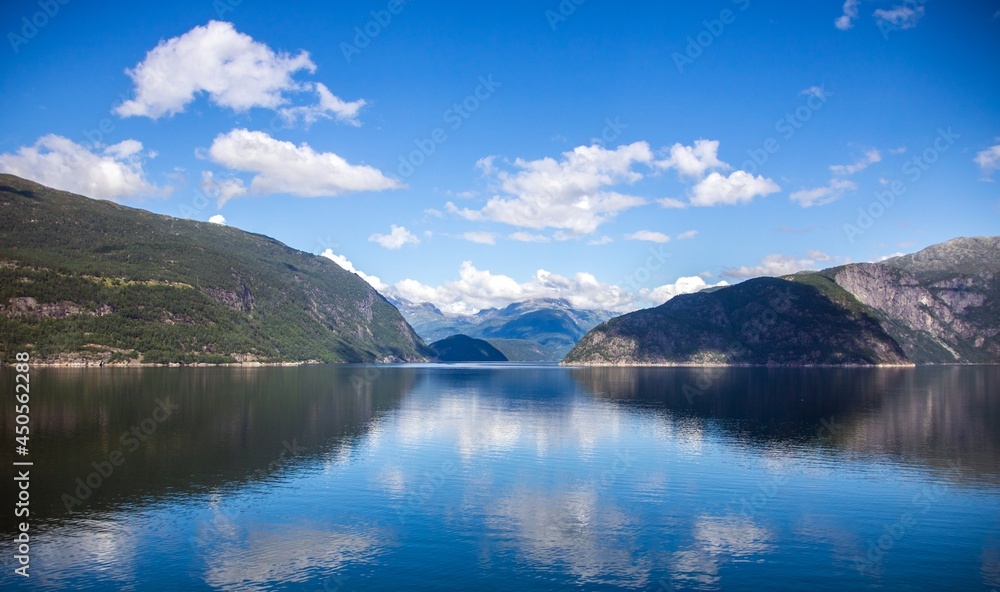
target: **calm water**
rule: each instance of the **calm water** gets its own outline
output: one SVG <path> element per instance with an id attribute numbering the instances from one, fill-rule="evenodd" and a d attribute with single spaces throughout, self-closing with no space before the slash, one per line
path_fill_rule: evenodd
<path id="1" fill-rule="evenodd" d="M 522 366 L 323 367 L 304 368 L 32 370 L 31 579 L 12 576 L 13 490 L 4 485 L 1 590 L 506 590 L 613 589 L 660 590 L 1000 590 L 1000 367 L 889 369 L 580 369 Z M 4 403 L 0 431 L 7 476 L 13 447 L 12 404 Z M 2 370 L 0 392 L 14 393 L 11 371 Z"/>

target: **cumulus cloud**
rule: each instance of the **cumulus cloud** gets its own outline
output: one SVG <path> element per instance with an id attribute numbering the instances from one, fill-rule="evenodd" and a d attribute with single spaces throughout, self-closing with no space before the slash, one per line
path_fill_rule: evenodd
<path id="1" fill-rule="evenodd" d="M 131 139 L 109 146 L 91 149 L 58 135 L 50 134 L 42 137 L 33 145 L 21 147 L 17 152 L 0 154 L 0 171 L 26 178 L 51 187 L 80 194 L 99 199 L 113 199 L 163 195 L 168 192 L 149 181 L 143 168 L 144 161 L 153 156 L 144 150 L 142 143 Z"/>
<path id="2" fill-rule="evenodd" d="M 793 274 L 800 271 L 815 270 L 821 267 L 830 267 L 840 263 L 847 263 L 846 259 L 835 257 L 818 250 L 808 251 L 805 258 L 791 256 L 779 254 L 771 254 L 761 259 L 756 265 L 724 269 L 722 276 L 738 279 L 745 279 L 764 276 L 769 277 L 775 277 Z"/>
<path id="3" fill-rule="evenodd" d="M 614 242 L 610 236 L 605 235 L 598 238 L 592 239 L 588 241 L 588 245 L 598 246 L 608 244 Z"/>
<path id="4" fill-rule="evenodd" d="M 861 171 L 876 163 L 881 162 L 882 158 L 881 153 L 876 149 L 871 149 L 862 158 L 853 164 L 843 165 L 833 165 L 829 167 L 831 172 L 836 175 L 849 176 Z"/>
<path id="5" fill-rule="evenodd" d="M 365 104 L 363 100 L 346 102 L 333 95 L 324 84 L 295 81 L 293 75 L 302 71 L 314 73 L 317 68 L 306 51 L 293 55 L 273 50 L 265 44 L 237 31 L 231 23 L 212 21 L 206 25 L 196 27 L 184 34 L 161 42 L 145 56 L 144 60 L 126 72 L 134 83 L 134 97 L 115 107 L 115 113 L 123 117 L 144 116 L 154 119 L 182 112 L 200 93 L 205 93 L 213 104 L 240 112 L 259 107 L 278 110 L 286 120 L 303 119 L 307 124 L 322 117 L 332 117 L 356 125 L 358 110 Z M 288 94 L 313 91 L 319 96 L 317 104 L 306 107 L 291 107 Z"/>
<path id="6" fill-rule="evenodd" d="M 677 235 L 676 240 L 687 240 L 692 239 L 698 234 L 698 230 L 688 230 L 690 231 L 683 232 Z"/>
<path id="7" fill-rule="evenodd" d="M 402 248 L 405 244 L 420 244 L 420 239 L 403 226 L 391 225 L 390 234 L 373 234 L 369 237 L 369 241 L 377 243 L 387 249 L 393 250 Z"/>
<path id="8" fill-rule="evenodd" d="M 574 307 L 585 309 L 625 310 L 634 307 L 635 296 L 616 286 L 601 283 L 592 274 L 580 272 L 569 278 L 540 269 L 529 281 L 521 283 L 508 276 L 477 269 L 470 261 L 465 261 L 460 266 L 458 279 L 438 286 L 429 286 L 412 279 L 406 279 L 393 285 L 392 292 L 413 302 L 431 302 L 443 311 L 454 314 L 470 314 L 486 308 L 503 307 L 515 302 L 539 298 L 560 298 L 568 300 Z"/>
<path id="9" fill-rule="evenodd" d="M 663 207 L 671 209 L 691 206 L 705 206 L 730 205 L 752 201 L 753 198 L 780 191 L 780 187 L 773 181 L 762 176 L 755 176 L 742 170 L 737 170 L 726 176 L 721 171 L 727 171 L 733 168 L 718 158 L 719 141 L 699 139 L 691 146 L 676 144 L 670 148 L 670 155 L 667 159 L 655 163 L 662 168 L 676 169 L 681 179 L 695 179 L 696 183 L 690 190 L 687 203 L 674 198 L 662 198 L 656 201 Z"/>
<path id="10" fill-rule="evenodd" d="M 344 256 L 335 254 L 331 249 L 326 249 L 321 256 L 331 260 L 347 271 L 354 273 L 363 279 L 373 287 L 380 292 L 384 291 L 387 287 L 377 276 L 369 275 L 355 268 L 352 262 Z"/>
<path id="11" fill-rule="evenodd" d="M 833 202 L 842 197 L 845 192 L 851 190 L 855 190 L 857 187 L 853 182 L 842 179 L 832 179 L 827 186 L 810 189 L 801 190 L 793 193 L 790 196 L 791 201 L 797 202 L 804 208 L 823 205 Z"/>
<path id="12" fill-rule="evenodd" d="M 649 165 L 654 158 L 647 142 L 638 142 L 611 150 L 598 145 L 578 147 L 562 154 L 559 160 L 549 157 L 531 161 L 519 158 L 513 162 L 514 171 L 499 168 L 492 157 L 481 159 L 476 167 L 498 186 L 499 194 L 491 198 L 481 210 L 461 209 L 449 202 L 447 210 L 471 220 L 491 220 L 523 228 L 540 229 L 549 227 L 563 230 L 576 235 L 589 234 L 620 212 L 647 203 L 644 199 L 610 190 L 615 186 L 637 182 L 644 176 L 633 168 L 640 164 Z"/>
<path id="13" fill-rule="evenodd" d="M 641 141 L 611 149 L 598 145 L 578 147 L 562 154 L 560 160 L 549 158 L 531 161 L 516 159 L 510 171 L 499 165 L 495 156 L 479 159 L 475 167 L 496 184 L 499 192 L 481 209 L 460 208 L 450 201 L 446 205 L 447 212 L 475 221 L 496 221 L 526 228 L 556 228 L 553 238 L 561 240 L 592 233 L 621 211 L 646 204 L 647 199 L 617 192 L 614 187 L 634 183 L 644 178 L 644 173 L 637 169 L 640 165 L 657 170 L 676 170 L 680 179 L 697 181 L 689 193 L 687 202 L 674 198 L 661 198 L 656 201 L 666 209 L 741 203 L 781 190 L 774 181 L 739 170 L 726 176 L 718 171 L 729 171 L 732 167 L 718 158 L 719 141 L 699 139 L 691 147 L 678 143 L 667 149 L 667 157 L 657 162 L 647 142 Z"/>
<path id="14" fill-rule="evenodd" d="M 860 0 L 846 0 L 843 6 L 843 14 L 835 20 L 835 27 L 841 30 L 850 30 L 853 26 L 853 21 L 857 19 L 858 16 Z"/>
<path id="15" fill-rule="evenodd" d="M 916 27 L 918 23 L 925 13 L 925 7 L 921 6 L 913 7 L 898 5 L 890 9 L 877 9 L 874 14 L 880 26 L 887 26 L 902 30 L 910 29 Z"/>
<path id="16" fill-rule="evenodd" d="M 236 177 L 216 177 L 212 171 L 203 171 L 200 187 L 204 194 L 217 200 L 217 207 L 221 208 L 229 200 L 246 194 L 247 190 L 243 181 Z"/>
<path id="17" fill-rule="evenodd" d="M 663 303 L 678 295 L 694 293 L 703 290 L 707 288 L 728 286 L 730 284 L 724 280 L 714 284 L 708 284 L 701 276 L 692 276 L 690 277 L 682 277 L 672 284 L 666 284 L 650 290 L 643 290 L 641 293 L 644 299 L 650 302 L 655 306 Z"/>
<path id="18" fill-rule="evenodd" d="M 658 243 L 666 243 L 670 241 L 670 237 L 668 235 L 658 232 L 646 230 L 640 230 L 625 236 L 626 240 L 644 241 Z"/>
<path id="19" fill-rule="evenodd" d="M 720 161 L 717 154 L 720 142 L 700 139 L 691 146 L 685 146 L 680 143 L 674 144 L 670 149 L 669 157 L 655 164 L 665 169 L 676 169 L 681 176 L 701 179 L 707 171 L 715 169 L 727 170 L 731 168 L 727 163 Z"/>
<path id="20" fill-rule="evenodd" d="M 226 220 L 224 216 L 220 214 L 217 214 L 210 217 L 208 221 L 211 223 L 226 226 Z"/>
<path id="21" fill-rule="evenodd" d="M 982 180 L 991 181 L 994 173 L 1000 169 L 1000 143 L 977 153 L 974 162 L 979 166 L 982 176 Z"/>
<path id="22" fill-rule="evenodd" d="M 462 233 L 462 238 L 468 241 L 480 244 L 495 245 L 496 239 L 496 235 L 490 232 L 476 231 Z"/>
<path id="23" fill-rule="evenodd" d="M 353 192 L 393 189 L 402 187 L 401 183 L 386 176 L 376 168 L 365 165 L 353 165 L 333 152 L 318 152 L 305 143 L 299 145 L 275 139 L 266 133 L 244 129 L 235 129 L 227 133 L 217 136 L 209 150 L 209 159 L 229 169 L 255 173 L 249 188 L 253 193 L 262 194 L 286 193 L 303 197 L 335 196 Z"/>
<path id="24" fill-rule="evenodd" d="M 755 176 L 745 171 L 740 170 L 732 173 L 727 177 L 717 172 L 712 173 L 700 181 L 692 190 L 691 205 L 702 206 L 730 205 L 750 202 L 754 197 L 767 195 L 780 191 L 780 187 L 773 181 L 762 176 Z"/>

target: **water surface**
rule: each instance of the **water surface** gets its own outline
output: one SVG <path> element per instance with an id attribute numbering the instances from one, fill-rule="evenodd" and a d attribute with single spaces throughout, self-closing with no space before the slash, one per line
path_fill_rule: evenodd
<path id="1" fill-rule="evenodd" d="M 901 369 L 639 369 L 501 365 L 331 366 L 294 368 L 32 369 L 32 578 L 12 576 L 14 518 L 4 509 L 0 590 L 106 590 L 522 590 L 597 589 L 674 590 L 991 590 L 1000 588 L 1000 367 L 946 367 Z M 10 405 L 3 406 L 1 432 L 7 466 L 14 437 Z M 13 374 L 0 370 L 1 392 L 13 393 Z M 4 508 L 14 508 L 13 490 L 4 487 Z"/>

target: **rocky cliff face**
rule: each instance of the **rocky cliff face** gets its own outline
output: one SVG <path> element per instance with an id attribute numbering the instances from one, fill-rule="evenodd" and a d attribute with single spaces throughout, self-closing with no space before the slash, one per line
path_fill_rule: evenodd
<path id="1" fill-rule="evenodd" d="M 1000 242 L 1000 237 L 957 238 L 931 247 L 914 254 L 895 258 L 876 264 L 857 264 L 824 272 L 876 313 L 885 328 L 903 348 L 909 358 L 918 363 L 986 363 L 1000 361 Z"/>
<path id="2" fill-rule="evenodd" d="M 853 264 L 813 273 L 801 273 L 781 279 L 761 278 L 718 291 L 677 297 L 660 307 L 616 318 L 595 328 L 566 356 L 565 363 L 588 364 L 889 364 L 912 363 L 1000 363 L 1000 236 L 954 239 L 914 254 L 876 263 Z M 784 292 L 788 306 L 783 311 L 775 304 Z"/>

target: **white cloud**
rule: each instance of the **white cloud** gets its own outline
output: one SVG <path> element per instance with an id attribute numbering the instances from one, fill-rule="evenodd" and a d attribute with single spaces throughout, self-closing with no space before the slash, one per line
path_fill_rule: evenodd
<path id="1" fill-rule="evenodd" d="M 750 202 L 754 197 L 763 196 L 780 191 L 780 187 L 773 181 L 762 176 L 755 176 L 745 171 L 739 170 L 732 173 L 727 177 L 717 172 L 712 173 L 698 183 L 693 189 L 690 201 L 693 206 L 701 206 L 731 205 Z"/>
<path id="2" fill-rule="evenodd" d="M 848 30 L 853 27 L 853 22 L 858 16 L 858 7 L 860 3 L 860 0 L 846 0 L 843 6 L 843 14 L 835 20 L 835 26 L 841 30 Z"/>
<path id="3" fill-rule="evenodd" d="M 308 124 L 322 117 L 335 117 L 340 120 L 357 126 L 357 111 L 366 103 L 362 100 L 347 103 L 333 95 L 324 84 L 295 81 L 292 76 L 299 71 L 315 72 L 316 67 L 305 50 L 295 55 L 277 52 L 247 35 L 237 32 L 231 23 L 212 21 L 206 25 L 196 27 L 184 34 L 161 42 L 145 56 L 144 60 L 127 72 L 134 84 L 134 97 L 115 107 L 115 113 L 122 117 L 143 116 L 154 119 L 181 112 L 201 93 L 206 93 L 211 103 L 240 112 L 259 107 L 278 110 L 287 121 L 301 119 Z M 319 96 L 317 105 L 303 107 L 289 106 L 288 93 L 313 91 Z"/>
<path id="4" fill-rule="evenodd" d="M 229 200 L 246 194 L 247 190 L 242 179 L 235 177 L 226 177 L 216 178 L 214 174 L 210 171 L 202 171 L 202 180 L 199 186 L 205 195 L 217 199 L 217 207 L 221 208 Z"/>
<path id="5" fill-rule="evenodd" d="M 387 292 L 413 302 L 429 302 L 448 314 L 472 314 L 486 308 L 501 308 L 515 302 L 543 298 L 568 300 L 575 308 L 590 310 L 609 310 L 617 312 L 626 312 L 642 307 L 657 306 L 677 295 L 692 293 L 708 288 L 729 285 L 724 281 L 709 285 L 699 276 L 680 278 L 673 283 L 645 289 L 632 293 L 618 286 L 601 283 L 590 273 L 580 272 L 570 278 L 539 269 L 532 278 L 525 282 L 519 282 L 508 276 L 477 269 L 469 260 L 460 265 L 459 279 L 436 286 L 427 285 L 412 279 L 406 279 L 387 288 Z"/>
<path id="6" fill-rule="evenodd" d="M 822 267 L 830 267 L 834 265 L 847 262 L 847 260 L 829 255 L 821 251 L 812 250 L 807 252 L 806 258 L 802 258 L 778 254 L 769 255 L 760 260 L 757 265 L 725 269 L 722 275 L 732 278 L 743 279 L 765 276 L 774 277 L 792 274 L 801 271 L 818 269 Z"/>
<path id="7" fill-rule="evenodd" d="M 428 216 L 439 218 L 443 217 L 443 213 L 439 210 L 434 208 L 429 208 L 424 210 L 424 214 Z"/>
<path id="8" fill-rule="evenodd" d="M 208 221 L 210 223 L 226 226 L 226 220 L 224 216 L 220 214 L 217 214 L 210 217 Z"/>
<path id="9" fill-rule="evenodd" d="M 698 234 L 698 230 L 691 230 L 684 232 L 680 233 L 676 238 L 678 240 L 685 240 L 692 239 Z"/>
<path id="10" fill-rule="evenodd" d="M 683 209 L 687 207 L 686 203 L 680 200 L 673 198 L 663 198 L 656 200 L 662 207 L 668 209 Z"/>
<path id="11" fill-rule="evenodd" d="M 521 284 L 511 277 L 477 269 L 469 260 L 460 265 L 459 279 L 437 286 L 429 286 L 412 279 L 406 279 L 394 285 L 392 290 L 402 297 L 415 302 L 431 302 L 445 312 L 456 314 L 470 314 L 485 308 L 503 307 L 515 302 L 539 298 L 562 298 L 568 300 L 574 307 L 585 309 L 627 310 L 634 307 L 635 297 L 619 287 L 600 283 L 589 273 L 577 273 L 571 279 L 539 269 L 532 279 Z"/>
<path id="12" fill-rule="evenodd" d="M 670 237 L 668 235 L 658 232 L 646 230 L 641 230 L 624 236 L 628 240 L 632 240 L 659 243 L 666 243 L 670 241 Z"/>
<path id="13" fill-rule="evenodd" d="M 847 165 L 833 165 L 829 167 L 831 172 L 836 175 L 848 176 L 864 170 L 873 164 L 881 162 L 882 158 L 881 153 L 876 149 L 871 149 L 860 160 L 855 163 Z"/>
<path id="14" fill-rule="evenodd" d="M 925 7 L 919 6 L 914 8 L 907 6 L 898 5 L 890 9 L 878 9 L 873 13 L 880 24 L 886 24 L 902 30 L 909 29 L 916 27 L 919 21 L 925 15 Z"/>
<path id="15" fill-rule="evenodd" d="M 812 189 L 802 190 L 795 192 L 790 195 L 790 200 L 798 203 L 804 208 L 823 205 L 833 202 L 842 197 L 845 192 L 850 190 L 854 190 L 858 187 L 851 181 L 842 179 L 832 179 L 827 186 L 820 187 Z"/>
<path id="16" fill-rule="evenodd" d="M 642 290 L 642 296 L 646 300 L 657 306 L 671 299 L 675 296 L 682 294 L 691 294 L 708 288 L 729 286 L 729 283 L 723 280 L 715 284 L 707 284 L 701 276 L 692 276 L 690 277 L 682 277 L 672 284 L 666 284 L 651 290 Z"/>
<path id="17" fill-rule="evenodd" d="M 385 235 L 376 233 L 369 236 L 369 241 L 377 243 L 383 247 L 392 250 L 399 249 L 407 244 L 420 244 L 420 239 L 415 235 L 402 226 L 391 225 L 390 233 Z"/>
<path id="18" fill-rule="evenodd" d="M 707 171 L 715 169 L 728 170 L 730 166 L 718 159 L 717 155 L 720 142 L 700 139 L 695 142 L 694 146 L 685 146 L 679 143 L 674 144 L 670 149 L 670 155 L 667 159 L 657 162 L 657 166 L 667 169 L 676 169 L 681 176 L 701 179 Z"/>
<path id="19" fill-rule="evenodd" d="M 21 147 L 17 152 L 0 154 L 0 171 L 26 178 L 51 187 L 80 194 L 99 199 L 111 199 L 162 195 L 168 192 L 147 180 L 143 165 L 149 154 L 144 154 L 142 143 L 131 139 L 109 146 L 92 150 L 59 135 L 51 134 L 41 137 L 34 145 Z"/>
<path id="20" fill-rule="evenodd" d="M 674 198 L 662 198 L 656 201 L 663 207 L 670 209 L 682 209 L 688 205 L 702 206 L 729 205 L 751 201 L 754 197 L 766 195 L 779 191 L 780 187 L 773 181 L 762 176 L 756 176 L 738 169 L 727 176 L 719 172 L 731 170 L 731 166 L 718 158 L 719 141 L 713 141 L 700 139 L 692 146 L 675 145 L 671 147 L 669 158 L 656 163 L 659 167 L 676 169 L 681 177 L 698 180 L 689 193 L 689 204 Z"/>
<path id="21" fill-rule="evenodd" d="M 332 94 L 324 84 L 316 83 L 312 86 L 319 98 L 319 103 L 312 105 L 287 107 L 279 109 L 279 113 L 286 122 L 292 124 L 301 119 L 307 126 L 321 119 L 335 118 L 339 121 L 356 127 L 361 125 L 358 119 L 359 110 L 367 104 L 365 100 L 361 99 L 351 102 L 347 102 Z"/>
<path id="22" fill-rule="evenodd" d="M 381 292 L 388 288 L 378 277 L 366 274 L 355 268 L 352 262 L 345 257 L 341 255 L 334 254 L 331 249 L 327 249 L 320 255 L 333 261 L 345 270 L 356 274 L 363 279 L 377 290 Z"/>
<path id="23" fill-rule="evenodd" d="M 550 238 L 544 235 L 525 232 L 516 232 L 509 235 L 510 239 L 518 242 L 541 243 L 550 242 Z"/>
<path id="24" fill-rule="evenodd" d="M 462 233 L 462 238 L 468 241 L 480 244 L 495 245 L 496 239 L 496 235 L 490 232 L 474 231 L 469 232 Z"/>
<path id="25" fill-rule="evenodd" d="M 393 189 L 402 187 L 401 183 L 386 176 L 376 168 L 365 165 L 353 165 L 333 152 L 318 152 L 305 143 L 297 146 L 290 142 L 276 140 L 266 133 L 244 129 L 236 129 L 216 137 L 209 151 L 211 160 L 230 169 L 255 173 L 250 185 L 250 191 L 259 194 L 285 193 L 305 197 L 335 196 L 353 192 Z"/>
<path id="26" fill-rule="evenodd" d="M 608 244 L 614 242 L 610 236 L 605 235 L 598 238 L 589 240 L 588 245 L 598 246 Z"/>
<path id="27" fill-rule="evenodd" d="M 550 227 L 578 235 L 591 233 L 619 212 L 646 203 L 644 199 L 608 190 L 614 186 L 634 183 L 644 177 L 634 169 L 635 164 L 651 164 L 653 156 L 647 142 L 638 142 L 611 150 L 598 145 L 578 147 L 561 155 L 561 159 L 547 158 L 531 161 L 519 158 L 514 161 L 514 171 L 499 169 L 492 157 L 481 159 L 476 167 L 498 185 L 501 194 L 492 197 L 481 210 L 460 209 L 449 202 L 447 210 L 471 220 L 491 220 L 525 228 L 540 229 Z"/>
<path id="28" fill-rule="evenodd" d="M 988 181 L 992 180 L 992 175 L 998 170 L 1000 170 L 1000 143 L 991 147 L 981 151 L 975 157 L 974 161 L 979 167 L 982 174 L 982 179 Z"/>
<path id="29" fill-rule="evenodd" d="M 825 98 L 827 94 L 824 88 L 819 86 L 812 86 L 804 89 L 799 93 L 802 95 L 807 95 L 816 97 L 821 99 Z"/>

